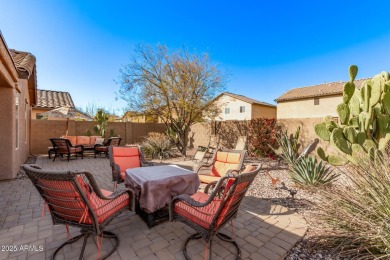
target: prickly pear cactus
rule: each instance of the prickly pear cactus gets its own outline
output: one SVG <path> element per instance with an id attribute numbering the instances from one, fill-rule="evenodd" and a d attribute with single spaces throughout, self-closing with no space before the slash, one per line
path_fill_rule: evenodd
<path id="1" fill-rule="evenodd" d="M 351 65 L 349 69 L 350 82 L 345 83 L 343 91 L 343 102 L 336 107 L 340 120 L 340 125 L 330 120 L 327 116 L 322 123 L 315 125 L 315 132 L 322 140 L 329 141 L 331 145 L 339 151 L 340 155 L 326 155 L 322 148 L 317 149 L 318 156 L 322 159 L 334 165 L 340 165 L 351 162 L 357 165 L 362 158 L 370 158 L 374 160 L 383 158 L 383 153 L 390 141 L 390 74 L 387 72 L 383 72 L 365 81 L 360 85 L 360 89 L 356 89 L 354 81 L 356 77 L 358 70 L 357 66 Z"/>

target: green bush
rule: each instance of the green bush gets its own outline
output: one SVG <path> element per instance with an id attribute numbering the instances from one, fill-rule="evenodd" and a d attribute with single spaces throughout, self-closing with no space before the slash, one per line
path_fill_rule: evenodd
<path id="1" fill-rule="evenodd" d="M 321 241 L 328 247 L 336 247 L 341 250 L 340 255 L 341 257 L 365 259 L 371 259 L 375 258 L 390 259 L 390 166 L 382 161 L 370 162 L 366 160 L 359 165 L 351 166 L 346 173 L 351 183 L 347 185 L 338 185 L 329 190 L 325 190 L 321 197 L 320 210 L 320 218 L 324 220 L 329 226 L 329 235 L 321 237 Z"/>
<path id="2" fill-rule="evenodd" d="M 297 184 L 301 186 L 308 186 L 315 187 L 319 186 L 328 185 L 332 183 L 338 176 L 338 174 L 333 173 L 333 169 L 321 161 L 319 162 L 313 157 L 308 156 L 306 157 L 302 157 L 294 162 L 290 170 L 290 178 Z"/>
<path id="3" fill-rule="evenodd" d="M 152 132 L 148 134 L 148 135 L 145 139 L 141 145 L 144 152 L 146 156 L 154 158 L 165 159 L 170 157 L 174 155 L 172 151 L 173 145 L 170 140 L 168 136 L 166 134 L 154 132 Z"/>

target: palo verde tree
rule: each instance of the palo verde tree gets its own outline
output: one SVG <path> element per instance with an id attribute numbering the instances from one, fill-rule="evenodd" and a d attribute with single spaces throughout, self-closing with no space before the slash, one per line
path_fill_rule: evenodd
<path id="1" fill-rule="evenodd" d="M 206 117 L 211 118 L 217 109 L 212 101 L 224 88 L 225 75 L 214 65 L 212 65 L 207 54 L 200 55 L 191 53 L 185 49 L 181 49 L 174 51 L 169 51 L 167 47 L 162 45 L 152 46 L 147 46 L 141 45 L 136 48 L 129 64 L 123 67 L 120 71 L 120 97 L 127 101 L 129 105 L 129 109 L 142 112 L 147 115 L 155 115 L 162 119 L 167 127 L 169 136 L 175 144 L 183 156 L 185 156 L 187 143 L 186 137 L 190 127 L 193 123 L 201 121 L 201 119 Z"/>

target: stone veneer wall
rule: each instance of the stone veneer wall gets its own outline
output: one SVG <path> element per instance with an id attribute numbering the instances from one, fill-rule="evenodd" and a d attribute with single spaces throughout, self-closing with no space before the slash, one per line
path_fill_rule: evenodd
<path id="1" fill-rule="evenodd" d="M 50 144 L 49 138 L 59 137 L 65 134 L 67 121 L 57 120 L 34 120 L 33 118 L 31 128 L 31 154 L 46 154 L 51 143 Z M 114 133 L 122 138 L 121 145 L 139 143 L 150 132 L 165 132 L 166 128 L 164 124 L 150 123 L 113 122 L 109 122 L 107 128 L 107 137 L 109 134 L 110 129 L 114 129 Z M 69 130 L 68 135 L 86 135 L 86 132 L 89 128 L 93 133 L 93 127 L 97 122 L 81 121 L 77 121 L 69 120 Z"/>

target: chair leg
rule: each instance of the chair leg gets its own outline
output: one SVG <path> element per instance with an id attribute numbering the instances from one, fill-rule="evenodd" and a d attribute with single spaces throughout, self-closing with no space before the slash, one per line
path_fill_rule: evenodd
<path id="1" fill-rule="evenodd" d="M 70 153 L 68 153 L 67 156 L 67 160 L 69 163 L 70 157 Z"/>
<path id="2" fill-rule="evenodd" d="M 239 248 L 237 243 L 230 237 L 225 234 L 221 233 L 217 233 L 216 236 L 222 240 L 226 242 L 229 242 L 233 244 L 236 248 L 237 249 L 236 260 L 240 259 L 240 254 L 241 252 Z M 191 235 L 186 241 L 184 245 L 183 252 L 185 259 L 189 260 L 190 258 L 187 252 L 187 246 L 190 240 L 199 239 L 203 237 L 198 233 L 194 233 L 196 234 Z M 212 251 L 212 237 L 211 240 L 207 242 L 207 246 L 206 250 L 208 250 L 208 258 L 209 260 L 211 259 Z"/>
<path id="3" fill-rule="evenodd" d="M 87 242 L 88 238 L 92 235 L 90 232 L 86 232 L 80 231 L 83 233 L 73 238 L 66 241 L 56 249 L 51 258 L 53 260 L 54 260 L 57 253 L 66 245 L 71 244 L 79 240 L 83 237 L 84 237 L 83 245 L 79 256 L 79 260 L 83 259 L 83 256 Z M 114 239 L 115 241 L 113 248 L 106 254 L 98 259 L 98 260 L 102 260 L 107 258 L 116 250 L 119 245 L 119 241 L 118 236 L 113 233 L 108 231 L 104 231 L 102 232 L 103 238 Z"/>

